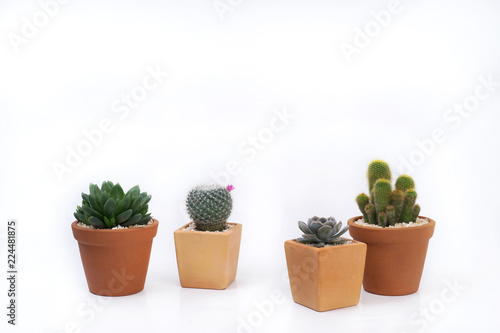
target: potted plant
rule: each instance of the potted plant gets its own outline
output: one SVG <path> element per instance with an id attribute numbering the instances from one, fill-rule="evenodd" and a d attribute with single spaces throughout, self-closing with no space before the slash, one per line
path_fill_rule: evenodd
<path id="1" fill-rule="evenodd" d="M 363 285 L 365 290 L 371 293 L 383 295 L 405 295 L 413 293 L 418 290 L 423 269 L 429 240 L 433 234 L 435 226 L 435 221 L 427 217 L 419 216 L 420 206 L 415 204 L 417 196 L 413 179 L 406 175 L 402 175 L 396 180 L 394 191 L 391 182 L 392 175 L 387 162 L 376 160 L 370 163 L 368 170 L 369 196 L 363 193 L 357 196 L 356 201 L 363 215 L 351 218 L 348 222 L 350 235 L 356 240 L 366 243 L 368 247 Z"/>
<path id="2" fill-rule="evenodd" d="M 241 237 L 242 225 L 237 223 L 226 223 L 231 213 L 232 207 L 232 198 L 230 192 L 235 188 L 231 185 L 224 187 L 217 185 L 201 185 L 190 190 L 186 199 L 187 210 L 193 222 L 185 225 L 174 231 L 174 238 L 179 276 L 182 287 L 213 289 L 226 289 L 234 280 L 236 275 Z"/>
<path id="3" fill-rule="evenodd" d="M 152 197 L 145 192 L 141 193 L 139 187 L 135 186 L 125 193 L 120 185 L 105 180 L 100 187 L 91 183 L 89 194 L 82 193 L 82 205 L 78 206 L 74 215 L 77 220 L 71 224 L 74 237 L 78 242 L 81 257 L 90 292 L 97 295 L 108 296 L 121 296 L 133 294 L 143 290 L 145 282 L 153 239 L 157 233 L 158 221 L 152 218 L 148 210 L 148 203 Z"/>
<path id="4" fill-rule="evenodd" d="M 341 229 L 342 222 L 337 223 L 333 217 L 327 218 L 315 217 L 309 219 L 307 224 L 299 220 L 299 228 L 304 233 L 302 238 L 285 241 L 285 251 L 289 278 L 292 295 L 295 302 L 318 311 L 324 311 L 356 305 L 359 301 L 365 263 L 366 244 L 356 241 L 349 240 L 339 237 L 347 231 L 348 227 Z"/>

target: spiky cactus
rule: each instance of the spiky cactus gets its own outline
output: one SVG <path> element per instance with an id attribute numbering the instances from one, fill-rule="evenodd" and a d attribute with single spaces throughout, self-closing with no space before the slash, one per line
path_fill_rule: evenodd
<path id="1" fill-rule="evenodd" d="M 356 199 L 357 204 L 363 215 L 365 221 L 368 221 L 368 216 L 365 210 L 366 207 L 369 203 L 369 198 L 366 194 L 362 193 L 363 194 L 358 195 Z"/>
<path id="2" fill-rule="evenodd" d="M 342 222 L 336 222 L 335 218 L 331 217 L 327 218 L 320 218 L 315 216 L 307 220 L 307 224 L 301 221 L 298 222 L 299 229 L 304 233 L 302 238 L 297 238 L 296 241 L 305 244 L 311 245 L 317 247 L 323 247 L 328 244 L 343 244 L 347 240 L 338 238 L 348 230 L 348 225 L 342 229 Z"/>
<path id="3" fill-rule="evenodd" d="M 391 226 L 400 222 L 415 222 L 420 212 L 420 206 L 415 205 L 417 195 L 415 189 L 415 184 L 413 180 L 410 176 L 406 175 L 399 176 L 395 184 L 395 190 L 392 190 L 391 183 L 392 174 L 387 163 L 380 160 L 375 160 L 370 163 L 367 174 L 370 197 L 363 193 L 356 197 L 356 202 L 363 215 L 365 222 L 372 224 L 377 224 L 382 227 Z"/>
<path id="4" fill-rule="evenodd" d="M 373 189 L 373 196 L 374 196 L 373 200 L 375 207 L 377 213 L 385 211 L 389 203 L 391 192 L 391 184 L 389 180 L 385 179 L 380 179 L 375 182 Z"/>
<path id="5" fill-rule="evenodd" d="M 390 205 L 394 207 L 395 211 L 395 221 L 399 221 L 403 207 L 405 195 L 403 191 L 399 190 L 395 190 L 391 192 Z"/>
<path id="6" fill-rule="evenodd" d="M 395 186 L 396 190 L 399 190 L 403 192 L 403 193 L 410 189 L 414 189 L 415 188 L 415 184 L 413 180 L 410 176 L 406 175 L 400 175 L 396 181 Z"/>
<path id="7" fill-rule="evenodd" d="M 401 222 L 410 222 L 410 221 L 412 217 L 415 203 L 417 195 L 416 191 L 412 189 L 408 189 L 405 194 L 405 198 L 403 208 L 400 219 Z"/>
<path id="8" fill-rule="evenodd" d="M 189 215 L 196 225 L 196 229 L 202 231 L 221 231 L 225 229 L 228 217 L 230 216 L 232 208 L 232 198 L 230 192 L 235 188 L 231 185 L 224 187 L 215 184 L 213 185 L 200 185 L 190 190 L 186 200 L 186 204 Z"/>
<path id="9" fill-rule="evenodd" d="M 385 179 L 389 181 L 390 183 L 392 176 L 392 175 L 388 164 L 385 162 L 381 160 L 373 160 L 369 165 L 367 175 L 369 183 L 369 193 L 371 193 L 372 189 L 374 186 L 376 181 L 380 179 Z"/>
<path id="10" fill-rule="evenodd" d="M 114 184 L 108 180 L 102 183 L 101 188 L 97 185 L 91 183 L 89 186 L 89 194 L 82 193 L 82 197 L 83 201 L 81 206 L 78 206 L 74 216 L 79 222 L 92 226 L 97 229 L 110 229 L 119 226 L 145 225 L 151 220 L 151 214 L 148 213 L 148 203 L 152 197 L 145 192 L 140 192 L 139 186 L 134 186 L 125 194 L 122 188 L 118 183 Z"/>

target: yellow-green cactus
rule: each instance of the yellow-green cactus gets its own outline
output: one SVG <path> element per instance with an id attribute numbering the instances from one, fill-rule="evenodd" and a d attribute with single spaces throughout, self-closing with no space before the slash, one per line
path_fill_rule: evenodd
<path id="1" fill-rule="evenodd" d="M 363 215 L 365 221 L 368 221 L 368 216 L 365 210 L 366 205 L 369 203 L 369 199 L 367 195 L 363 193 L 359 195 L 358 195 L 356 199 L 357 204 Z"/>
<path id="2" fill-rule="evenodd" d="M 370 194 L 375 182 L 379 179 L 386 179 L 390 182 L 392 177 L 391 172 L 389 166 L 385 161 L 379 160 L 373 160 L 369 165 L 367 175 L 369 183 L 369 188 Z"/>
<path id="3" fill-rule="evenodd" d="M 410 176 L 406 175 L 400 175 L 396 181 L 395 186 L 396 190 L 399 190 L 403 192 L 403 193 L 410 189 L 415 189 L 415 184 L 413 180 Z"/>
<path id="4" fill-rule="evenodd" d="M 412 218 L 414 207 L 417 195 L 416 191 L 411 189 L 405 192 L 405 198 L 403 208 L 401 215 L 400 222 L 410 222 Z"/>
<path id="5" fill-rule="evenodd" d="M 414 222 L 420 212 L 420 206 L 415 205 L 417 195 L 414 189 L 416 185 L 410 176 L 404 175 L 400 176 L 396 181 L 395 190 L 392 190 L 391 183 L 391 172 L 387 163 L 380 160 L 375 160 L 370 163 L 367 174 L 369 186 L 369 196 L 363 193 L 356 197 L 356 202 L 363 215 L 365 222 L 372 224 L 377 224 L 383 227 L 393 225 L 400 222 Z"/>
<path id="6" fill-rule="evenodd" d="M 375 182 L 373 189 L 375 209 L 377 214 L 381 212 L 385 212 L 386 208 L 389 203 L 391 192 L 392 190 L 390 181 L 386 179 L 380 179 Z"/>

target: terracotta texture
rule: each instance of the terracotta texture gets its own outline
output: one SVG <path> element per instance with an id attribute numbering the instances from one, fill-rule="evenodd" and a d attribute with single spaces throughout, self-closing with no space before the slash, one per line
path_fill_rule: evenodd
<path id="1" fill-rule="evenodd" d="M 319 248 L 299 243 L 294 240 L 287 240 L 285 244 L 285 252 L 292 295 L 295 302 L 318 311 L 324 311 L 351 306 L 358 304 L 360 297 L 367 245 L 359 242 L 344 245 Z"/>
<path id="2" fill-rule="evenodd" d="M 433 234 L 436 222 L 430 218 L 419 216 L 430 221 L 428 224 L 416 227 L 402 228 L 376 228 L 357 225 L 353 222 L 363 217 L 359 216 L 352 218 L 348 221 L 350 235 L 356 240 L 366 243 L 368 247 L 363 285 L 364 289 L 368 292 L 381 295 L 395 296 L 412 294 L 418 290 L 424 265 L 429 240 Z"/>
<path id="3" fill-rule="evenodd" d="M 187 224 L 174 231 L 174 236 L 178 269 L 181 287 L 212 289 L 225 289 L 233 282 L 236 276 L 241 238 L 242 225 L 235 223 L 227 223 L 235 226 L 224 232 L 211 232 L 188 230 L 182 230 L 190 224 Z"/>
<path id="4" fill-rule="evenodd" d="M 90 292 L 97 295 L 106 296 L 122 296 L 137 293 L 143 290 L 145 282 L 153 239 L 156 235 L 159 222 L 153 218 L 154 223 L 148 226 L 139 228 L 119 229 L 112 230 L 108 229 L 89 229 L 77 226 L 76 221 L 71 224 L 73 234 L 78 243 L 81 257 Z"/>

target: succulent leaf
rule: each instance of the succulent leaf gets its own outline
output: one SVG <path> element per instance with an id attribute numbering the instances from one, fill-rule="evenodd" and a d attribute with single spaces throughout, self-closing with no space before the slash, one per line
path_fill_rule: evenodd
<path id="1" fill-rule="evenodd" d="M 348 226 L 345 226 L 345 227 L 334 235 L 335 238 L 337 238 L 344 234 L 348 229 Z"/>
<path id="2" fill-rule="evenodd" d="M 317 233 L 317 237 L 322 241 L 324 242 L 327 241 L 332 234 L 333 233 L 333 229 L 331 226 L 327 225 L 323 225 L 318 231 Z"/>
<path id="3" fill-rule="evenodd" d="M 118 215 L 129 209 L 131 201 L 130 197 L 126 196 L 122 199 L 122 200 L 118 202 L 117 209 L 117 213 Z"/>
<path id="4" fill-rule="evenodd" d="M 121 223 L 127 222 L 128 219 L 132 216 L 133 212 L 133 210 L 131 209 L 129 209 L 116 216 L 116 222 L 119 224 L 123 224 Z"/>
<path id="5" fill-rule="evenodd" d="M 312 234 L 311 230 L 309 228 L 306 224 L 307 223 L 301 222 L 303 221 L 299 221 L 298 224 L 300 230 L 305 234 Z"/>
<path id="6" fill-rule="evenodd" d="M 318 230 L 324 225 L 320 222 L 318 221 L 313 221 L 310 225 L 309 227 L 313 234 L 317 234 Z"/>
<path id="7" fill-rule="evenodd" d="M 115 199 L 116 201 L 121 200 L 124 196 L 125 195 L 123 190 L 119 183 L 115 184 L 117 185 L 114 185 L 110 192 L 111 197 Z"/>
<path id="8" fill-rule="evenodd" d="M 99 229 L 105 229 L 106 227 L 106 226 L 100 219 L 95 216 L 90 216 L 89 221 L 89 222 L 94 228 Z"/>
<path id="9" fill-rule="evenodd" d="M 114 216 L 116 213 L 117 205 L 115 199 L 111 198 L 109 199 L 108 199 L 104 205 L 104 214 L 108 216 Z"/>

